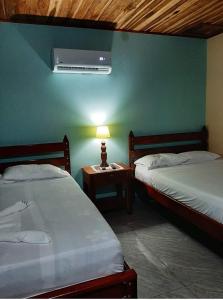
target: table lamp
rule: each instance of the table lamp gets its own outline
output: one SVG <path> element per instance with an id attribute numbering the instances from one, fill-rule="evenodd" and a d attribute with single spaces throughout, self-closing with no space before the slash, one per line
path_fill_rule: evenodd
<path id="1" fill-rule="evenodd" d="M 102 139 L 101 140 L 101 162 L 100 166 L 101 168 L 105 168 L 109 166 L 107 162 L 107 158 L 106 145 L 105 139 L 110 138 L 110 134 L 108 126 L 98 126 L 96 130 L 96 138 Z"/>

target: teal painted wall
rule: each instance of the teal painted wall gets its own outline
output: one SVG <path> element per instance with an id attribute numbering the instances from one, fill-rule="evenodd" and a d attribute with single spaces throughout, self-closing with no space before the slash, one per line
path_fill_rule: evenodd
<path id="1" fill-rule="evenodd" d="M 118 161 L 127 162 L 127 138 L 129 130 L 133 129 L 137 134 L 169 132 L 199 129 L 204 124 L 205 104 L 206 41 L 199 39 L 94 30 L 44 26 L 0 23 L 0 145 L 46 142 L 61 140 L 64 134 L 68 134 L 71 146 L 72 168 L 74 177 L 80 181 L 80 168 L 86 164 L 93 164 L 99 162 L 100 156 L 99 142 L 94 138 L 95 132 L 95 123 L 92 119 L 92 113 L 101 112 L 106 115 L 105 123 L 110 125 L 111 137 L 107 144 L 108 158 L 109 162 Z M 113 70 L 110 76 L 91 75 L 80 75 L 54 74 L 51 70 L 51 51 L 53 47 L 101 50 L 112 50 Z"/>

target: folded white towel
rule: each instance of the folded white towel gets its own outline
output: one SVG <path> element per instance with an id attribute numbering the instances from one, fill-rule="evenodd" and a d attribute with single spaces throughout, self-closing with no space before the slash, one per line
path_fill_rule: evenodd
<path id="1" fill-rule="evenodd" d="M 21 243 L 19 242 L 34 244 L 47 244 L 51 242 L 51 238 L 50 237 L 46 232 L 40 231 L 19 231 L 17 232 L 0 232 L 0 242 L 6 242 Z"/>
<path id="2" fill-rule="evenodd" d="M 19 201 L 15 203 L 15 204 L 0 211 L 0 218 L 3 217 L 19 212 L 23 210 L 29 206 L 30 204 L 30 202 L 26 203 L 28 202 Z"/>

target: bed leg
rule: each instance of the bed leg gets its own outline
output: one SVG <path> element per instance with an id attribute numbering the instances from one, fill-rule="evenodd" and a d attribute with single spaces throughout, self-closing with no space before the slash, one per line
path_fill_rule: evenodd
<path id="1" fill-rule="evenodd" d="M 136 299 L 137 297 L 137 279 L 133 280 L 135 281 L 124 281 L 123 284 L 125 287 L 125 294 L 123 298 Z"/>

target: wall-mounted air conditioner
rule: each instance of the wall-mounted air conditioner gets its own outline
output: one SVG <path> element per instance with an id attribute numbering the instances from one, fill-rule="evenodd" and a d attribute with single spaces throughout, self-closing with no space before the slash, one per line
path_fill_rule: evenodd
<path id="1" fill-rule="evenodd" d="M 64 49 L 54 48 L 53 51 L 53 72 L 58 73 L 71 73 L 94 74 L 110 74 L 112 69 L 111 62 L 111 52 L 103 51 L 78 50 L 74 49 Z"/>

